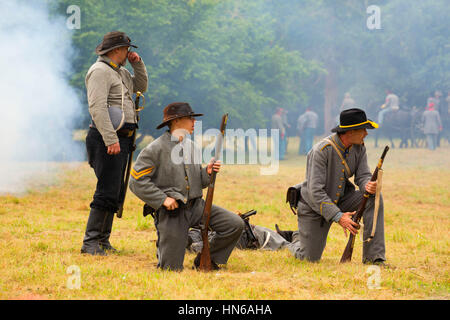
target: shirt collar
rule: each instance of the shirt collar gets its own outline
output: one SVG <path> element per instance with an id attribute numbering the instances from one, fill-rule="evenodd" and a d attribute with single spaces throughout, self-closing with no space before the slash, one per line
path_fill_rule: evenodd
<path id="1" fill-rule="evenodd" d="M 122 66 L 118 65 L 111 60 L 108 56 L 104 55 L 98 57 L 98 61 L 106 62 L 106 64 L 107 64 L 116 71 L 118 71 L 121 67 Z"/>
<path id="2" fill-rule="evenodd" d="M 350 146 L 346 149 L 344 145 L 339 137 L 337 133 L 334 133 L 331 137 L 332 141 L 335 143 L 339 150 L 345 153 L 346 154 L 351 150 L 352 146 L 352 145 Z"/>

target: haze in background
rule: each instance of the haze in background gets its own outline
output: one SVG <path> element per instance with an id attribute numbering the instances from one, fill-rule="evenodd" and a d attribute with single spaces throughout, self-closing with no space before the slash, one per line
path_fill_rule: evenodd
<path id="1" fill-rule="evenodd" d="M 80 104 L 74 89 L 69 86 L 66 76 L 70 69 L 71 41 L 71 31 L 67 29 L 64 17 L 49 19 L 48 10 L 45 4 L 26 1 L 1 1 L 0 6 L 0 41 L 1 45 L 0 64 L 1 75 L 0 80 L 1 107 L 0 144 L 0 193 L 18 193 L 26 191 L 30 182 L 47 185 L 52 183 L 55 166 L 51 161 L 70 161 L 81 159 L 82 151 L 72 140 L 73 125 L 80 113 Z"/>

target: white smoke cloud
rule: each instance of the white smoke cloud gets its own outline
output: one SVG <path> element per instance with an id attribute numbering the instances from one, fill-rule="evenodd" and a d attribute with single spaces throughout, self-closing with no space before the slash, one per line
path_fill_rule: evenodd
<path id="1" fill-rule="evenodd" d="M 34 1 L 0 1 L 0 115 L 0 193 L 13 193 L 25 191 L 30 181 L 45 177 L 44 181 L 48 181 L 48 174 L 55 171 L 49 167 L 49 161 L 65 161 L 80 158 L 81 149 L 72 141 L 72 132 L 76 118 L 80 113 L 80 103 L 74 90 L 69 86 L 66 76 L 70 69 L 71 46 L 70 33 L 66 26 L 65 17 L 50 19 L 47 6 L 42 1 L 38 4 Z"/>

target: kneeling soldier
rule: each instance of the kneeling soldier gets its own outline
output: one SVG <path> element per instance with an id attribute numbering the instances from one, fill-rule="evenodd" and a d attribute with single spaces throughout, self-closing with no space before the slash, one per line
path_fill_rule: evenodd
<path id="1" fill-rule="evenodd" d="M 169 129 L 145 148 L 139 155 L 131 173 L 130 184 L 130 190 L 155 211 L 155 225 L 158 237 L 157 248 L 158 267 L 162 269 L 182 270 L 185 252 L 188 241 L 188 232 L 190 227 L 197 226 L 201 224 L 204 204 L 202 197 L 202 189 L 208 186 L 209 176 L 213 170 L 218 172 L 220 168 L 220 162 L 210 162 L 207 167 L 203 167 L 196 158 L 194 142 L 185 136 L 194 132 L 195 117 L 203 115 L 194 113 L 188 103 L 182 102 L 176 102 L 164 107 L 164 121 L 156 128 L 159 129 L 167 125 Z M 244 228 L 244 223 L 238 215 L 217 206 L 213 205 L 211 211 L 210 227 L 216 232 L 214 237 L 210 240 L 210 252 L 214 267 L 218 269 L 218 264 L 225 264 L 241 235 Z"/>
<path id="2" fill-rule="evenodd" d="M 298 245 L 290 247 L 296 258 L 312 261 L 320 260 L 325 247 L 329 230 L 334 221 L 342 226 L 345 232 L 357 233 L 358 225 L 350 219 L 356 211 L 363 197 L 363 192 L 366 191 L 371 194 L 375 194 L 377 182 L 370 182 L 371 176 L 368 164 L 364 139 L 367 135 L 366 129 L 375 129 L 379 125 L 367 119 L 365 112 L 360 109 L 354 108 L 340 112 L 340 125 L 332 130 L 333 134 L 324 139 L 315 145 L 307 157 L 306 179 L 301 185 L 301 199 L 298 204 L 298 222 L 299 228 L 298 237 L 294 242 Z M 363 262 L 385 265 L 384 210 L 381 196 L 377 220 L 377 228 L 372 242 L 365 241 L 363 247 Z M 370 196 L 363 214 L 364 224 L 363 240 L 369 239 L 374 217 L 374 197 Z M 355 186 L 348 180 L 353 176 L 359 190 L 355 191 Z"/>

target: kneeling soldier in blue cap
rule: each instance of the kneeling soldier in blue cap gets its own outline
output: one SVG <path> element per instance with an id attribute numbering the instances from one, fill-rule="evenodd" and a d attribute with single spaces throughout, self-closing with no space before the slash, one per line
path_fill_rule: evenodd
<path id="1" fill-rule="evenodd" d="M 319 261 L 325 248 L 328 233 L 333 221 L 340 224 L 346 233 L 356 234 L 358 225 L 350 219 L 356 211 L 363 197 L 364 190 L 374 195 L 376 191 L 376 182 L 370 182 L 372 174 L 369 169 L 364 139 L 368 134 L 366 129 L 374 129 L 379 126 L 367 118 L 364 110 L 353 108 L 340 112 L 340 125 L 330 131 L 335 132 L 315 145 L 307 157 L 306 179 L 301 186 L 301 199 L 298 205 L 298 234 L 294 232 L 293 241 L 298 244 L 290 248 L 296 258 L 312 261 Z M 380 197 L 376 231 L 372 240 L 363 242 L 363 262 L 368 263 L 384 264 L 385 258 L 384 222 L 383 216 L 384 212 L 382 198 Z M 368 239 L 371 233 L 374 214 L 374 197 L 370 196 L 363 214 L 364 224 L 363 238 Z M 354 175 L 354 182 L 359 186 L 359 191 L 355 191 L 355 186 L 348 179 Z"/>
<path id="2" fill-rule="evenodd" d="M 186 247 L 188 243 L 188 232 L 190 227 L 201 225 L 204 203 L 201 190 L 209 185 L 209 176 L 213 170 L 218 172 L 220 168 L 220 162 L 210 162 L 207 167 L 202 167 L 200 159 L 195 159 L 198 154 L 195 150 L 194 142 L 186 136 L 194 132 L 195 117 L 203 115 L 194 113 L 188 103 L 182 102 L 176 102 L 164 107 L 164 120 L 156 129 L 168 126 L 168 130 L 142 150 L 137 159 L 130 178 L 130 190 L 155 211 L 154 215 L 158 238 L 157 247 L 158 267 L 162 269 L 182 270 Z M 210 252 L 214 268 L 218 269 L 218 264 L 225 264 L 242 233 L 244 228 L 244 224 L 241 218 L 236 214 L 214 205 L 211 210 L 210 228 L 216 232 L 210 243 Z"/>

